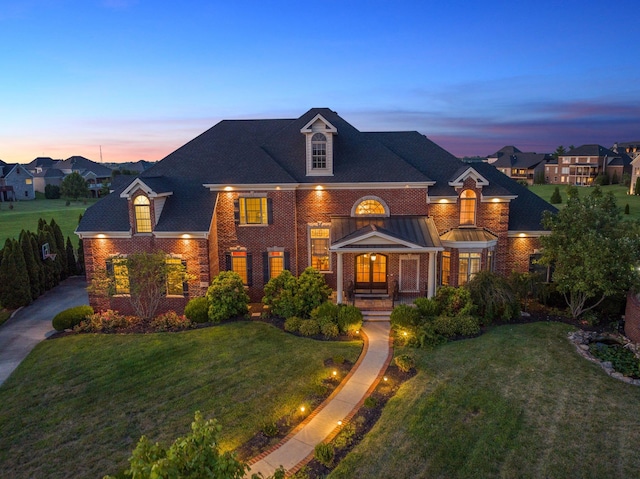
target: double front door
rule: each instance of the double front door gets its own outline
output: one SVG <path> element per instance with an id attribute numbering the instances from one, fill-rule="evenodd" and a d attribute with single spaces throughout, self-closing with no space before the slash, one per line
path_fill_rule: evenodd
<path id="1" fill-rule="evenodd" d="M 356 256 L 355 271 L 356 280 L 355 281 L 355 288 L 358 293 L 387 293 L 387 256 L 380 254 L 370 253 L 366 253 Z"/>

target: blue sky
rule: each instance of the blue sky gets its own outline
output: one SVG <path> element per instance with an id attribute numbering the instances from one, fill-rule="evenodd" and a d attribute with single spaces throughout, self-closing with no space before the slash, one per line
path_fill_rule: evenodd
<path id="1" fill-rule="evenodd" d="M 3 0 L 0 6 L 0 160 L 26 163 L 39 155 L 62 159 L 77 154 L 98 161 L 101 147 L 104 161 L 158 160 L 224 118 L 296 118 L 312 107 L 330 107 L 362 131 L 417 130 L 456 155 L 487 155 L 510 143 L 524 151 L 551 152 L 559 145 L 598 143 L 608 147 L 616 141 L 640 141 L 640 39 L 635 25 L 640 13 L 638 0 L 600 1 L 337 1 L 194 1 L 164 2 L 145 0 Z"/>

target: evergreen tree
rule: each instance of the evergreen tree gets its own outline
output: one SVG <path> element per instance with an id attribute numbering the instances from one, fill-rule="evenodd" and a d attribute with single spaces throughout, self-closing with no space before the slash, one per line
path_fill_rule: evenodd
<path id="1" fill-rule="evenodd" d="M 626 215 L 630 214 L 630 208 L 628 202 L 625 206 L 624 212 Z"/>
<path id="2" fill-rule="evenodd" d="M 19 237 L 20 246 L 22 250 L 30 285 L 31 297 L 33 301 L 41 294 L 40 289 L 40 270 L 39 266 L 36 262 L 31 242 L 31 236 L 29 232 L 22 230 Z"/>
<path id="3" fill-rule="evenodd" d="M 71 239 L 67 236 L 66 247 L 67 270 L 69 276 L 76 275 L 78 274 L 77 269 L 77 264 Z"/>
<path id="4" fill-rule="evenodd" d="M 30 240 L 33 252 L 34 257 L 39 270 L 39 290 L 41 295 L 47 290 L 46 283 L 46 279 L 45 266 L 42 259 L 41 252 L 41 248 L 39 247 L 38 238 L 35 233 L 30 232 Z"/>
<path id="5" fill-rule="evenodd" d="M 76 200 L 80 197 L 88 197 L 90 193 L 85 179 L 77 172 L 72 172 L 63 179 L 61 185 L 60 184 L 61 195 L 66 198 L 71 198 Z"/>
<path id="6" fill-rule="evenodd" d="M 14 309 L 27 305 L 31 302 L 31 291 L 25 263 L 21 248 L 16 240 L 6 239 L 3 255 L 3 260 L 0 266 L 0 302 L 5 308 Z"/>
<path id="7" fill-rule="evenodd" d="M 611 178 L 611 184 L 618 184 L 619 182 L 618 173 L 615 169 L 614 171 Z"/>
<path id="8" fill-rule="evenodd" d="M 634 193 L 636 195 L 640 195 L 640 178 L 639 176 L 636 180 L 635 184 Z"/>
<path id="9" fill-rule="evenodd" d="M 79 238 L 79 242 L 77 252 L 77 273 L 81 275 L 85 274 L 84 252 L 83 244 L 83 240 Z"/>
<path id="10" fill-rule="evenodd" d="M 554 191 L 550 199 L 550 203 L 553 204 L 561 204 L 562 202 L 562 198 L 559 189 L 559 187 L 555 187 Z"/>
<path id="11" fill-rule="evenodd" d="M 45 286 L 45 291 L 49 290 L 56 286 L 59 282 L 59 272 L 56 263 L 50 258 L 48 259 L 43 259 Z M 51 245 L 53 240 L 48 233 L 49 226 L 45 223 L 44 227 L 38 233 L 38 244 L 40 249 L 45 243 L 49 243 L 51 254 Z"/>
<path id="12" fill-rule="evenodd" d="M 60 228 L 53 218 L 52 218 L 49 225 L 53 234 L 56 245 L 56 254 L 61 256 L 59 262 L 58 262 L 61 268 L 60 279 L 62 280 L 69 276 L 69 271 L 64 238 L 62 232 Z M 59 259 L 56 257 L 56 261 Z"/>

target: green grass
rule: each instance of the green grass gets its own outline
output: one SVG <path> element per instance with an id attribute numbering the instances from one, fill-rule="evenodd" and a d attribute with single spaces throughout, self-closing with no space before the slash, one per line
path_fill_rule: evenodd
<path id="1" fill-rule="evenodd" d="M 196 410 L 202 411 L 204 416 L 217 418 L 222 426 L 221 446 L 223 450 L 235 449 L 259 431 L 265 419 L 281 417 L 296 410 L 302 400 L 328 372 L 322 361 L 338 354 L 354 362 L 361 350 L 361 342 L 321 342 L 292 336 L 264 323 L 239 322 L 187 332 L 138 335 L 84 335 L 70 336 L 40 343 L 0 389 L 0 477 L 22 478 L 43 477 L 100 477 L 108 473 L 115 473 L 127 466 L 127 460 L 141 435 L 168 445 L 176 438 L 187 433 Z"/>
<path id="2" fill-rule="evenodd" d="M 566 336 L 571 327 L 557 322 L 497 327 L 479 338 L 447 344 L 432 351 L 416 351 L 418 375 L 403 385 L 396 396 L 389 401 L 379 421 L 365 438 L 340 464 L 330 476 L 334 479 L 360 477 L 395 478 L 635 478 L 640 470 L 640 454 L 636 451 L 640 440 L 640 388 L 608 377 L 601 368 L 578 355 Z"/>
<path id="3" fill-rule="evenodd" d="M 72 242 L 76 247 L 78 238 L 74 233 L 77 226 L 79 217 L 89 206 L 97 201 L 96 199 L 87 199 L 85 205 L 83 200 L 73 201 L 67 207 L 65 199 L 50 200 L 44 199 L 37 199 L 29 201 L 22 201 L 11 203 L 0 203 L 0 249 L 8 237 L 17 239 L 22 229 L 36 232 L 39 218 L 43 218 L 49 223 L 53 217 L 60 227 L 66 242 L 67 236 L 71 237 Z M 13 205 L 13 209 L 9 209 L 9 205 Z"/>
<path id="4" fill-rule="evenodd" d="M 621 185 L 610 185 L 601 187 L 604 192 L 611 191 L 616 199 L 617 205 L 624 211 L 625 205 L 629 203 L 630 211 L 630 215 L 623 215 L 623 218 L 630 219 L 640 219 L 640 195 L 628 195 L 629 188 Z M 544 184 L 546 185 L 535 185 L 529 186 L 530 190 L 542 198 L 549 202 L 555 188 L 558 186 L 563 202 L 554 206 L 561 208 L 566 204 L 567 199 L 566 186 Z M 580 195 L 589 194 L 594 189 L 589 187 L 577 187 L 578 191 Z"/>

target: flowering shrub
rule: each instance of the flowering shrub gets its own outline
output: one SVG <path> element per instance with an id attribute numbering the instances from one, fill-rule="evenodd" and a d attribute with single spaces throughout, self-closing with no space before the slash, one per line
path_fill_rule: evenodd
<path id="1" fill-rule="evenodd" d="M 175 311 L 168 311 L 168 312 L 160 315 L 151 321 L 150 325 L 152 329 L 159 332 L 166 331 L 177 331 L 191 328 L 193 324 L 185 315 L 180 316 Z"/>
<path id="2" fill-rule="evenodd" d="M 125 316 L 112 310 L 101 311 L 90 316 L 84 321 L 74 328 L 74 332 L 99 333 L 99 332 L 106 333 L 115 332 L 120 329 L 124 329 L 130 327 L 140 319 L 132 316 Z"/>

